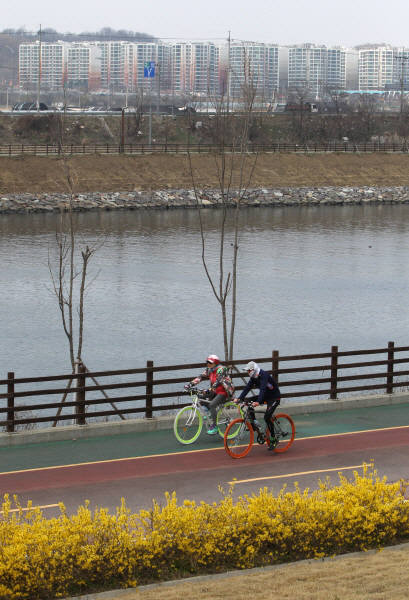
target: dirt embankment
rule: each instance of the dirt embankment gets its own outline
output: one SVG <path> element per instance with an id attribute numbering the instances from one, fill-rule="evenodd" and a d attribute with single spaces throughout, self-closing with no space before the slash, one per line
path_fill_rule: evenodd
<path id="1" fill-rule="evenodd" d="M 409 156 L 401 154 L 376 154 L 363 155 L 355 154 L 267 154 L 258 156 L 249 187 L 270 187 L 369 186 L 409 186 Z M 113 156 L 95 155 L 71 157 L 69 162 L 76 192 L 141 190 L 158 189 L 192 188 L 192 179 L 187 155 L 174 155 L 154 154 L 142 156 Z M 60 158 L 26 157 L 0 158 L 0 194 L 26 192 L 35 193 L 48 192 L 68 192 L 64 163 Z M 218 188 L 217 170 L 214 156 L 201 156 L 193 156 L 192 161 L 196 185 L 200 187 Z M 250 156 L 247 165 L 247 176 L 255 158 Z M 239 169 L 235 169 L 234 184 L 238 185 Z"/>

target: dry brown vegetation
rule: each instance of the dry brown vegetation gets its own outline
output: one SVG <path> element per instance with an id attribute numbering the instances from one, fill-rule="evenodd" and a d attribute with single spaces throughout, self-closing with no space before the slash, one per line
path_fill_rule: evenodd
<path id="1" fill-rule="evenodd" d="M 118 594 L 112 593 L 109 600 L 194 600 L 198 598 L 205 600 L 234 600 L 247 597 L 253 600 L 279 599 L 288 600 L 374 600 L 406 600 L 409 596 L 409 546 L 384 549 L 380 552 L 361 553 L 323 561 L 305 561 L 277 567 L 250 571 L 223 577 L 209 578 L 199 578 L 195 581 L 181 582 L 150 587 L 136 591 L 122 591 Z"/>
<path id="2" fill-rule="evenodd" d="M 264 154 L 259 156 L 252 180 L 252 187 L 319 186 L 392 186 L 409 185 L 409 156 L 405 154 L 376 154 Z M 76 177 L 75 188 L 80 191 L 112 191 L 191 188 L 192 184 L 187 155 L 178 155 L 153 154 L 141 156 L 108 156 L 100 155 L 78 156 L 70 158 L 72 170 Z M 29 192 L 33 193 L 67 191 L 67 187 L 62 160 L 55 158 L 27 156 L 12 158 L 0 158 L 0 193 L 10 193 Z M 210 155 L 202 156 L 194 155 L 192 159 L 198 187 L 217 187 L 217 177 L 214 158 Z"/>

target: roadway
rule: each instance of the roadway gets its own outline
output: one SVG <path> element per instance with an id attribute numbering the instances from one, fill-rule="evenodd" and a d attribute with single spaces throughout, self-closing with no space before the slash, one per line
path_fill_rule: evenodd
<path id="1" fill-rule="evenodd" d="M 0 493 L 17 494 L 24 506 L 28 500 L 43 508 L 46 517 L 58 514 L 58 503 L 63 502 L 70 514 L 88 498 L 93 506 L 102 506 L 114 510 L 124 496 L 131 511 L 151 506 L 153 497 L 163 504 L 165 492 L 175 491 L 180 501 L 186 498 L 211 502 L 221 498 L 220 485 L 226 492 L 235 480 L 234 495 L 250 494 L 265 486 L 276 492 L 286 483 L 291 491 L 296 481 L 302 487 L 316 488 L 319 480 L 329 476 L 334 484 L 338 479 L 338 471 L 350 477 L 356 469 L 361 474 L 364 463 L 374 462 L 380 476 L 386 475 L 391 482 L 400 478 L 409 479 L 409 404 L 402 404 L 295 416 L 297 432 L 295 443 L 285 454 L 269 453 L 265 446 L 254 445 L 249 455 L 241 460 L 231 459 L 225 452 L 220 438 L 203 433 L 197 442 L 190 446 L 180 446 L 170 430 L 15 446 L 0 449 Z"/>

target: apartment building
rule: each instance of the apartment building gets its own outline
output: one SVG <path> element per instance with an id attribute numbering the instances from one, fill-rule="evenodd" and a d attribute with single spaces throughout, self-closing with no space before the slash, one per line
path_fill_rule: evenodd
<path id="1" fill-rule="evenodd" d="M 249 91 L 254 92 L 257 97 L 262 98 L 269 102 L 278 90 L 279 84 L 279 50 L 277 45 L 251 42 L 234 42 L 230 44 L 230 56 L 228 57 L 230 77 L 230 95 L 234 98 L 238 98 L 242 97 Z"/>
<path id="2" fill-rule="evenodd" d="M 186 94 L 213 95 L 217 93 L 218 87 L 219 49 L 213 42 L 175 42 L 171 44 L 171 80 L 172 92 L 176 94 Z"/>
<path id="3" fill-rule="evenodd" d="M 19 56 L 20 86 L 34 88 L 38 83 L 40 74 L 42 89 L 59 90 L 65 85 L 74 88 L 94 90 L 100 89 L 121 92 L 152 91 L 156 94 L 163 92 L 174 95 L 187 94 L 211 96 L 229 91 L 231 98 L 241 98 L 245 89 L 255 91 L 257 97 L 270 102 L 281 86 L 283 93 L 302 90 L 315 98 L 321 97 L 327 89 L 346 89 L 347 83 L 356 78 L 358 88 L 364 90 L 383 89 L 404 77 L 405 82 L 409 80 L 409 50 L 385 47 L 356 49 L 352 54 L 344 48 L 309 44 L 280 48 L 274 44 L 250 42 L 233 42 L 218 45 L 210 41 L 204 42 L 144 42 L 136 43 L 124 41 L 78 42 L 41 43 L 41 61 L 39 61 L 40 43 L 21 44 Z M 155 63 L 155 79 L 145 77 L 144 65 L 151 62 Z M 227 91 L 227 72 L 229 72 L 229 87 Z M 356 61 L 350 61 L 350 53 Z"/>
<path id="4" fill-rule="evenodd" d="M 304 44 L 291 47 L 288 50 L 288 87 L 289 91 L 304 93 L 308 93 L 317 99 L 321 97 L 325 94 L 326 89 L 345 89 L 346 85 L 346 59 L 347 51 L 345 48 L 337 47 L 329 48 L 324 45 Z"/>
<path id="5" fill-rule="evenodd" d="M 43 43 L 38 42 L 27 44 L 21 44 L 19 48 L 19 83 L 22 88 L 37 86 L 40 79 L 41 85 L 44 89 L 53 90 L 61 89 L 64 83 L 65 78 L 67 54 L 67 44 L 63 42 L 49 43 Z"/>
<path id="6" fill-rule="evenodd" d="M 129 43 L 124 41 L 108 41 L 106 42 L 98 42 L 101 49 L 101 88 L 113 91 L 122 91 L 128 76 L 128 67 L 129 61 L 128 57 L 129 51 Z"/>
<path id="7" fill-rule="evenodd" d="M 409 90 L 409 49 L 401 47 L 396 49 L 394 60 L 394 78 L 395 86 L 399 89 Z"/>
<path id="8" fill-rule="evenodd" d="M 129 73 L 132 73 L 132 85 L 129 86 L 133 91 L 140 90 L 150 91 L 154 89 L 160 93 L 160 91 L 168 92 L 171 86 L 170 82 L 171 62 L 171 48 L 169 44 L 161 43 L 137 43 L 130 44 L 129 53 L 130 62 L 129 67 Z M 155 62 L 155 78 L 150 78 L 145 77 L 145 64 Z"/>
<path id="9" fill-rule="evenodd" d="M 337 90 L 342 90 L 346 89 L 347 60 L 348 52 L 346 48 L 334 47 L 327 49 L 327 73 L 326 84 L 328 89 Z"/>
<path id="10" fill-rule="evenodd" d="M 380 90 L 384 90 L 386 86 L 392 86 L 394 79 L 394 58 L 396 51 L 390 46 L 378 46 L 359 49 L 359 90 L 363 91 Z"/>
<path id="11" fill-rule="evenodd" d="M 364 91 L 379 91 L 396 89 L 397 90 L 401 89 L 402 84 L 405 89 L 409 89 L 409 49 L 405 48 L 399 48 L 386 45 L 384 46 L 363 47 L 359 48 L 359 90 Z"/>
<path id="12" fill-rule="evenodd" d="M 68 45 L 67 50 L 66 72 L 65 74 L 66 82 L 68 87 L 81 89 L 91 91 L 96 90 L 101 88 L 101 68 L 102 50 L 100 45 L 95 42 L 91 42 L 77 43 L 75 42 Z"/>
<path id="13" fill-rule="evenodd" d="M 97 43 L 88 42 L 80 43 L 68 43 L 64 42 L 44 43 L 35 42 L 28 44 L 21 44 L 19 48 L 19 85 L 23 88 L 35 88 L 40 81 L 42 90 L 61 90 L 64 86 L 81 88 L 87 90 L 97 89 L 101 87 L 101 49 Z M 41 61 L 40 58 L 40 46 L 41 48 Z"/>
<path id="14" fill-rule="evenodd" d="M 167 90 L 170 86 L 170 44 L 154 43 L 148 43 L 114 42 L 99 42 L 102 48 L 101 75 L 101 87 L 112 91 L 133 92 L 138 90 L 147 92 L 160 85 L 163 90 Z M 145 63 L 155 62 L 155 78 L 148 78 L 144 76 Z"/>

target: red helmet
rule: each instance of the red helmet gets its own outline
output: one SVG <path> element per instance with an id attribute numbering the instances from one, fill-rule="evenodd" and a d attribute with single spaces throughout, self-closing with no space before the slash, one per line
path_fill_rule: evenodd
<path id="1" fill-rule="evenodd" d="M 210 363 L 214 365 L 218 365 L 220 362 L 219 356 L 212 354 L 208 356 L 206 360 L 206 363 Z"/>

